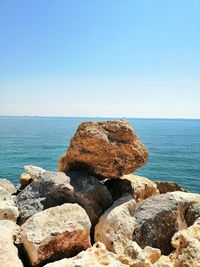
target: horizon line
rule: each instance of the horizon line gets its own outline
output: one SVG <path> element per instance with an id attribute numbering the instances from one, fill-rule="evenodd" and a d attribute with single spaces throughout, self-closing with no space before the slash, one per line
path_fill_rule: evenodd
<path id="1" fill-rule="evenodd" d="M 153 119 L 174 120 L 200 120 L 200 118 L 193 118 L 175 117 L 174 118 L 168 117 L 136 117 L 124 116 L 120 117 L 116 116 L 117 117 L 110 116 L 112 117 L 104 116 L 70 116 L 62 115 L 64 116 L 58 115 L 0 115 L 0 117 L 17 117 L 24 118 L 28 117 L 33 118 L 76 118 L 84 118 L 88 119 L 92 118 L 97 119 L 117 119 Z"/>

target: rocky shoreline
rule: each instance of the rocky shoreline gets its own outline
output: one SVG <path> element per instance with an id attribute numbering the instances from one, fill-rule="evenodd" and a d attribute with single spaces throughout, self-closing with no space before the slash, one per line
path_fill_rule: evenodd
<path id="1" fill-rule="evenodd" d="M 132 174 L 140 167 L 144 166 L 148 159 L 148 151 L 126 120 L 115 120 L 115 121 L 82 123 L 78 128 L 66 152 L 58 162 L 58 172 L 50 172 L 39 167 L 30 165 L 24 167 L 26 172 L 20 175 L 20 186 L 16 187 L 9 181 L 5 179 L 0 179 L 0 267 L 126 267 L 200 267 L 200 194 L 189 193 L 174 182 L 161 182 L 153 181 L 148 178 Z"/>

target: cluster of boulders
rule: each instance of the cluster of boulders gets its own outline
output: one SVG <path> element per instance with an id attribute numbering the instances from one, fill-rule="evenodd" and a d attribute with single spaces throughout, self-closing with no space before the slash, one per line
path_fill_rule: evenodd
<path id="1" fill-rule="evenodd" d="M 12 183 L 5 179 L 0 179 L 0 267 L 129 267 L 200 267 L 200 194 L 189 193 L 174 182 L 156 182 L 149 179 L 132 173 L 147 162 L 148 156 L 147 150 L 129 124 L 123 120 L 102 122 L 87 122 L 80 125 L 67 150 L 58 163 L 58 172 L 50 172 L 39 167 L 30 165 L 24 167 L 26 172 L 20 175 L 20 186 L 15 187 Z"/>

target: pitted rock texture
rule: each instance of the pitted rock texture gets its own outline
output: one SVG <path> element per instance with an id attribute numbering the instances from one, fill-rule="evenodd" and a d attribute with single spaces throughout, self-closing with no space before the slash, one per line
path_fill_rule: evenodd
<path id="1" fill-rule="evenodd" d="M 160 194 L 176 191 L 188 192 L 186 191 L 188 190 L 186 190 L 176 183 L 174 182 L 167 182 L 159 181 L 155 181 L 155 182 L 157 185 L 158 191 L 159 189 Z"/>
<path id="2" fill-rule="evenodd" d="M 14 242 L 18 235 L 19 230 L 19 226 L 18 226 L 13 222 L 9 220 L 0 220 L 0 266 L 3 267 L 22 267 L 24 266 L 19 257 L 17 248 L 14 244 Z"/>
<path id="3" fill-rule="evenodd" d="M 162 254 L 166 255 L 170 253 L 173 249 L 171 245 L 171 239 L 176 232 L 183 229 L 188 227 L 185 217 L 189 207 L 195 203 L 199 203 L 200 199 L 200 195 L 191 193 L 181 192 L 177 191 L 177 192 L 168 193 L 150 197 L 143 201 L 137 204 L 135 215 L 135 228 L 133 236 L 133 240 L 135 241 L 143 248 L 147 246 L 158 248 L 161 250 Z"/>
<path id="4" fill-rule="evenodd" d="M 104 184 L 106 185 L 112 196 L 114 200 L 115 200 L 119 199 L 122 195 L 127 194 L 131 194 L 134 199 L 138 202 L 143 200 L 153 195 L 159 194 L 156 183 L 147 178 L 141 176 L 130 174 L 129 175 L 125 175 L 119 178 L 115 179 L 111 179 L 107 180 Z"/>
<path id="5" fill-rule="evenodd" d="M 99 241 L 105 244 L 108 250 L 118 254 L 123 254 L 124 250 L 128 243 L 132 240 L 132 236 L 134 229 L 134 221 L 133 217 L 136 205 L 135 200 L 130 196 L 125 196 L 120 199 L 114 202 L 113 206 L 112 206 L 107 210 L 105 212 L 100 218 L 98 223 L 95 228 L 95 242 Z"/>
<path id="6" fill-rule="evenodd" d="M 14 198 L 7 190 L 0 186 L 0 220 L 4 220 L 6 219 L 10 220 L 14 222 L 16 222 L 17 219 L 19 215 L 19 212 L 17 207 L 14 202 Z"/>
<path id="7" fill-rule="evenodd" d="M 34 215 L 30 218 L 21 226 L 21 230 L 20 235 L 22 243 L 30 262 L 32 266 L 41 266 L 45 263 L 65 257 L 70 257 L 75 255 L 81 251 L 90 247 L 90 230 L 91 224 L 89 218 L 86 213 L 84 209 L 77 204 L 63 204 L 63 205 L 47 209 Z"/>
<path id="8" fill-rule="evenodd" d="M 15 194 L 17 191 L 16 187 L 15 187 L 13 183 L 8 180 L 3 178 L 0 178 L 0 186 L 4 188 L 6 190 L 11 194 Z"/>
<path id="9" fill-rule="evenodd" d="M 199 267 L 200 265 L 200 216 L 195 223 L 193 225 L 186 229 L 178 232 L 173 236 L 172 240 L 172 244 L 173 246 L 176 250 L 172 255 L 170 258 L 173 264 L 173 266 L 178 267 Z"/>
<path id="10" fill-rule="evenodd" d="M 72 139 L 69 147 L 67 150 L 65 155 L 60 158 L 58 165 L 59 172 L 60 171 L 66 172 L 70 170 L 83 170 L 98 176 L 99 179 L 112 178 L 120 177 L 125 174 L 130 174 L 147 162 L 148 154 L 147 150 L 141 142 L 129 123 L 124 120 L 113 120 L 115 121 L 95 122 L 87 122 L 83 123 L 79 126 L 75 135 Z"/>
<path id="11" fill-rule="evenodd" d="M 156 262 L 160 257 L 161 253 L 159 249 L 156 249 L 148 246 L 143 249 L 140 248 L 136 242 L 132 241 L 131 240 L 125 249 L 123 255 L 120 255 L 120 259 L 123 263 L 127 264 L 132 267 L 150 267 L 154 266 L 152 264 Z"/>
<path id="12" fill-rule="evenodd" d="M 35 180 L 29 185 L 17 196 L 16 201 L 19 208 L 20 213 L 19 222 L 22 223 L 28 218 L 34 214 L 38 212 L 54 206 L 60 205 L 66 203 L 77 203 L 83 207 L 86 211 L 92 223 L 96 224 L 101 214 L 108 208 L 112 205 L 113 201 L 111 196 L 107 188 L 94 176 L 87 174 L 83 172 L 77 172 L 68 172 L 68 176 L 64 173 L 59 172 L 57 173 L 50 172 L 46 172 L 39 177 Z"/>
<path id="13" fill-rule="evenodd" d="M 106 267 L 129 267 L 129 265 L 124 264 L 119 261 L 117 255 L 113 253 L 106 250 L 105 245 L 99 242 L 93 245 L 93 247 L 81 252 L 76 256 L 72 258 L 68 259 L 63 259 L 59 261 L 53 262 L 55 263 L 50 263 L 44 266 L 45 267 Z"/>

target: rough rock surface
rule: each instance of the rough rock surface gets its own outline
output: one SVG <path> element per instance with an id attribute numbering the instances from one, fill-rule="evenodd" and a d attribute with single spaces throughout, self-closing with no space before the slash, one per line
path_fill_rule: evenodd
<path id="1" fill-rule="evenodd" d="M 162 255 L 159 259 L 153 266 L 154 267 L 175 267 L 172 263 L 169 256 L 166 256 Z"/>
<path id="2" fill-rule="evenodd" d="M 119 257 L 121 261 L 122 262 L 132 267 L 152 267 L 152 264 L 156 262 L 160 257 L 161 253 L 159 249 L 156 249 L 148 246 L 143 249 L 140 248 L 136 242 L 131 241 L 124 251 L 124 254 Z"/>
<path id="3" fill-rule="evenodd" d="M 106 267 L 128 267 L 128 265 L 121 263 L 118 259 L 117 255 L 113 254 L 112 252 L 108 252 L 105 247 L 105 245 L 99 242 L 93 245 L 93 247 L 81 252 L 76 256 L 70 259 L 63 259 L 59 261 L 53 262 L 55 263 L 50 263 L 44 266 L 45 267 Z"/>
<path id="4" fill-rule="evenodd" d="M 110 179 L 105 182 L 105 184 L 110 192 L 114 200 L 119 199 L 122 195 L 127 193 L 132 195 L 132 196 L 137 202 L 145 199 L 152 195 L 159 194 L 156 183 L 155 183 L 149 179 L 141 176 L 130 174 L 129 175 L 125 175 L 119 178 L 115 179 Z"/>
<path id="5" fill-rule="evenodd" d="M 91 224 L 89 218 L 86 213 L 84 209 L 77 204 L 63 204 L 63 205 L 47 209 L 34 215 L 30 218 L 21 226 L 21 230 L 20 234 L 22 243 L 32 266 L 42 265 L 47 262 L 60 259 L 63 257 L 67 257 L 74 256 L 82 250 L 90 247 L 90 230 Z"/>
<path id="6" fill-rule="evenodd" d="M 171 243 L 171 239 L 175 232 L 187 227 L 184 216 L 189 206 L 189 202 L 178 196 L 172 193 L 168 193 L 150 197 L 142 202 L 138 203 L 135 214 L 135 228 L 133 236 L 133 240 L 134 240 L 143 248 L 147 246 L 158 248 L 162 251 L 162 254 L 168 254 L 172 251 Z M 187 192 L 183 194 L 188 194 Z"/>
<path id="7" fill-rule="evenodd" d="M 173 266 L 178 267 L 200 267 L 200 217 L 193 225 L 186 229 L 178 232 L 173 236 L 172 240 L 172 244 L 174 248 L 176 248 L 175 254 L 174 252 L 171 257 L 171 261 L 173 262 Z"/>
<path id="8" fill-rule="evenodd" d="M 17 190 L 13 183 L 6 179 L 2 178 L 0 178 L 0 186 L 7 190 L 10 194 L 14 194 L 18 191 Z"/>
<path id="9" fill-rule="evenodd" d="M 70 170 L 83 170 L 96 175 L 101 179 L 119 177 L 125 174 L 130 174 L 147 162 L 148 154 L 147 150 L 131 127 L 131 126 L 126 120 L 113 120 L 115 121 L 95 122 L 85 122 L 80 125 L 75 135 L 72 139 L 69 147 L 65 155 L 59 160 L 58 167 L 59 171 L 63 171 L 66 172 Z"/>
<path id="10" fill-rule="evenodd" d="M 194 203 L 190 205 L 188 209 L 185 217 L 186 221 L 189 226 L 193 224 L 200 216 L 200 202 L 196 203 Z"/>
<path id="11" fill-rule="evenodd" d="M 64 173 L 58 173 L 46 172 L 35 180 L 29 185 L 18 195 L 16 199 L 20 212 L 20 222 L 22 223 L 28 218 L 32 215 L 47 208 L 63 204 L 64 203 L 77 203 L 81 205 L 87 212 L 90 219 L 93 224 L 97 223 L 99 217 L 107 208 L 111 206 L 113 201 L 111 196 L 109 192 L 105 186 L 95 177 L 91 175 L 87 174 L 83 172 L 69 172 L 67 177 Z"/>
<path id="12" fill-rule="evenodd" d="M 19 217 L 19 212 L 17 207 L 16 206 L 14 202 L 13 197 L 9 192 L 2 187 L 0 185 L 0 220 L 8 219 L 9 220 L 16 222 L 18 215 Z"/>
<path id="13" fill-rule="evenodd" d="M 33 179 L 31 175 L 27 173 L 23 173 L 20 175 L 20 179 L 18 180 L 20 180 L 20 184 L 22 188 L 24 188 L 33 181 Z"/>
<path id="14" fill-rule="evenodd" d="M 167 193 L 167 192 L 180 191 L 186 192 L 188 191 L 184 189 L 176 183 L 174 182 L 169 182 L 155 181 L 155 182 L 157 185 L 158 191 L 159 189 L 160 194 Z"/>
<path id="15" fill-rule="evenodd" d="M 118 254 L 123 254 L 125 248 L 129 242 L 132 238 L 132 236 L 134 229 L 134 222 L 133 217 L 135 209 L 136 203 L 134 199 L 130 196 L 126 196 L 114 202 L 113 206 L 112 206 L 107 210 L 105 212 L 100 218 L 98 223 L 95 228 L 95 242 L 99 241 L 105 244 L 108 250 Z"/>
<path id="16" fill-rule="evenodd" d="M 46 170 L 40 167 L 32 165 L 26 165 L 28 166 L 24 166 L 24 168 L 29 175 L 30 173 L 30 177 L 31 176 L 33 180 L 36 179 L 46 172 Z"/>
<path id="17" fill-rule="evenodd" d="M 18 255 L 18 251 L 15 245 L 14 244 L 15 239 L 18 234 L 19 228 L 15 223 L 9 220 L 0 220 L 0 266 L 3 267 L 23 267 L 23 265 Z"/>

